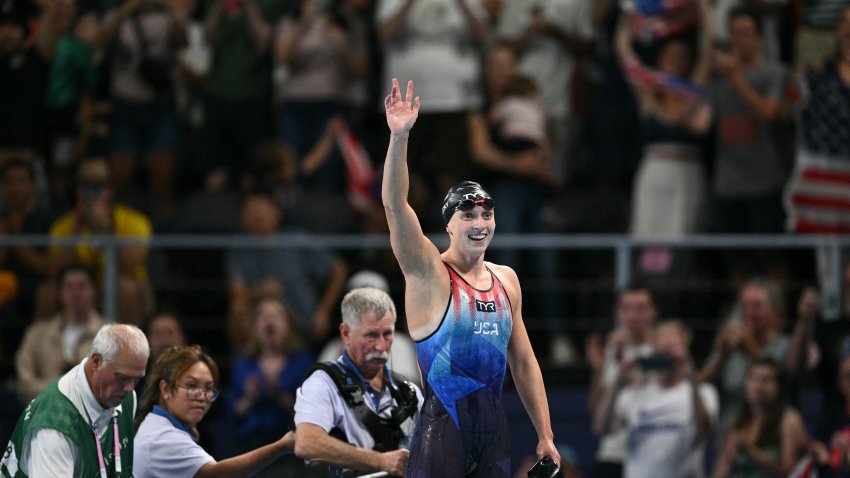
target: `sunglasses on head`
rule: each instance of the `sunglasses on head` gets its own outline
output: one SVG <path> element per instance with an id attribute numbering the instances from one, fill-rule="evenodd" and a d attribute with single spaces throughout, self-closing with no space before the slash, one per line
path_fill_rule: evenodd
<path id="1" fill-rule="evenodd" d="M 481 199 L 464 199 L 459 202 L 457 206 L 457 210 L 462 211 L 468 211 L 472 210 L 476 206 L 482 206 L 486 210 L 492 210 L 495 206 L 495 202 L 493 198 L 488 197 Z"/>

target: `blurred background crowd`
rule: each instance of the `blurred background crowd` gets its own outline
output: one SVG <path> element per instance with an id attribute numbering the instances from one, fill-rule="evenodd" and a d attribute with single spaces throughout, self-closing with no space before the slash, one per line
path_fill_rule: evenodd
<path id="1" fill-rule="evenodd" d="M 307 368 L 337 334 L 340 296 L 349 288 L 365 284 L 388 289 L 403 311 L 402 278 L 389 248 L 335 249 L 316 244 L 282 247 L 237 244 L 210 250 L 147 247 L 142 241 L 110 258 L 93 244 L 62 241 L 65 236 L 107 235 L 145 239 L 172 234 L 232 234 L 261 240 L 279 234 L 386 235 L 378 188 L 387 135 L 382 102 L 393 77 L 414 81 L 423 106 L 410 142 L 411 202 L 427 233 L 441 234 L 439 206 L 448 187 L 462 179 L 478 180 L 497 199 L 499 234 L 618 234 L 637 239 L 678 239 L 695 234 L 850 233 L 850 9 L 846 0 L 196 0 L 0 0 L 0 234 L 50 236 L 51 243 L 0 247 L 0 372 L 4 393 L 0 433 L 3 443 L 21 406 L 77 361 L 101 323 L 114 319 L 146 327 L 154 353 L 175 342 L 201 343 L 220 359 L 227 393 L 217 423 L 236 424 L 215 446 L 224 454 L 251 449 L 288 425 L 295 390 Z M 576 403 L 551 403 L 556 432 L 594 425 L 604 438 L 603 412 L 585 405 L 610 391 L 624 359 L 652 354 L 655 318 L 679 318 L 693 339 L 687 347 L 696 377 L 717 387 L 720 405 L 708 469 L 728 470 L 750 443 L 771 449 L 775 477 L 815 447 L 813 436 L 828 449 L 834 432 L 850 421 L 850 288 L 822 293 L 824 277 L 838 269 L 850 284 L 850 264 L 810 249 L 752 248 L 696 250 L 651 246 L 636 253 L 633 276 L 641 285 L 617 291 L 609 252 L 552 248 L 494 247 L 487 257 L 517 269 L 525 290 L 524 315 L 550 387 L 584 391 Z M 116 317 L 102 317 L 99 296 L 110 279 L 118 295 Z M 623 446 L 601 441 L 596 461 L 623 463 Z M 579 448 L 584 472 L 591 470 L 596 443 Z M 775 406 L 752 381 L 775 382 Z M 794 428 L 784 413 L 796 404 L 803 412 Z M 103 275 L 106 260 L 118 262 L 115 277 Z M 758 399 L 759 412 L 737 412 Z M 761 408 L 770 408 L 766 433 Z"/>

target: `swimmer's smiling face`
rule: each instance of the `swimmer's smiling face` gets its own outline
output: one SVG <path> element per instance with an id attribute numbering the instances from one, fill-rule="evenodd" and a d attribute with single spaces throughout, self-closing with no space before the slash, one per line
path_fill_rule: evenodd
<path id="1" fill-rule="evenodd" d="M 478 251 L 483 252 L 490 243 L 495 227 L 495 200 L 478 183 L 471 181 L 462 181 L 449 189 L 444 199 L 441 211 L 452 245 L 471 252 Z"/>
<path id="2" fill-rule="evenodd" d="M 455 212 L 448 224 L 446 228 L 453 243 L 465 248 L 480 249 L 486 249 L 492 239 L 492 235 L 495 229 L 495 220 L 494 209 L 486 209 L 482 206 L 478 205 L 472 209 L 467 211 L 460 210 Z"/>

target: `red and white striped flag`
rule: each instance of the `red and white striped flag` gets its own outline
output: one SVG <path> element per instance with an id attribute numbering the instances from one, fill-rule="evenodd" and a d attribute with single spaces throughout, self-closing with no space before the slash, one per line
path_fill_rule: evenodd
<path id="1" fill-rule="evenodd" d="M 343 126 L 339 128 L 336 137 L 337 144 L 345 163 L 348 188 L 348 196 L 349 202 L 353 209 L 360 213 L 366 213 L 375 209 L 379 205 L 373 193 L 373 189 L 377 176 L 368 153 L 357 138 L 344 122 Z"/>
<path id="2" fill-rule="evenodd" d="M 850 161 L 801 150 L 798 154 L 797 164 L 785 194 L 785 200 L 788 213 L 788 227 L 791 231 L 810 233 L 850 233 Z"/>

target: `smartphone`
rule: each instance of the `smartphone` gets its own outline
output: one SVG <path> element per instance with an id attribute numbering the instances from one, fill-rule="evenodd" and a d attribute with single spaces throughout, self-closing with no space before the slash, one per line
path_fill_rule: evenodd
<path id="1" fill-rule="evenodd" d="M 640 358 L 638 362 L 640 367 L 645 370 L 668 370 L 673 368 L 673 359 L 669 355 L 658 354 Z"/>
<path id="2" fill-rule="evenodd" d="M 85 182 L 80 184 L 79 188 L 83 196 L 86 200 L 93 201 L 99 198 L 103 191 L 105 185 L 103 183 L 95 182 Z"/>
<path id="3" fill-rule="evenodd" d="M 563 476 L 560 472 L 560 466 L 551 458 L 547 456 L 540 460 L 528 470 L 527 474 L 528 478 L 554 478 Z"/>

